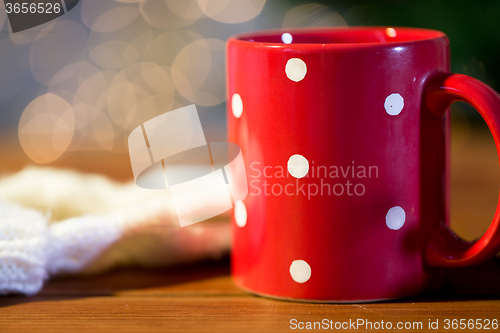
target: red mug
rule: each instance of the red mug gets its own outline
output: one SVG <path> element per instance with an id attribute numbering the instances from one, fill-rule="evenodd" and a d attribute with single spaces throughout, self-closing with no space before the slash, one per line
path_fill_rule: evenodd
<path id="1" fill-rule="evenodd" d="M 471 77 L 450 73 L 449 41 L 444 33 L 432 30 L 408 28 L 359 27 L 346 29 L 304 29 L 256 32 L 238 35 L 229 39 L 227 48 L 228 64 L 228 140 L 239 145 L 244 157 L 249 193 L 243 202 L 236 202 L 233 219 L 232 275 L 236 285 L 252 293 L 275 298 L 323 302 L 367 302 L 403 298 L 437 288 L 442 282 L 442 268 L 474 265 L 493 257 L 500 249 L 500 214 L 498 209 L 488 230 L 477 242 L 462 241 L 449 227 L 450 104 L 456 101 L 468 102 L 482 115 L 491 130 L 498 151 L 500 144 L 500 96 L 487 85 Z"/>

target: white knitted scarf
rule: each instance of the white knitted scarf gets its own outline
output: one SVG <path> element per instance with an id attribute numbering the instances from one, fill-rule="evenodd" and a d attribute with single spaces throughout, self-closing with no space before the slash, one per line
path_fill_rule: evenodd
<path id="1" fill-rule="evenodd" d="M 103 176 L 85 174 L 66 170 L 30 167 L 20 172 L 0 179 L 0 294 L 16 293 L 33 294 L 40 290 L 45 279 L 56 274 L 81 274 L 96 273 L 121 265 L 159 266 L 197 260 L 220 255 L 228 250 L 230 245 L 229 224 L 217 222 L 204 222 L 181 228 L 167 190 L 146 190 L 138 187 L 132 182 L 124 184 L 115 182 Z"/>

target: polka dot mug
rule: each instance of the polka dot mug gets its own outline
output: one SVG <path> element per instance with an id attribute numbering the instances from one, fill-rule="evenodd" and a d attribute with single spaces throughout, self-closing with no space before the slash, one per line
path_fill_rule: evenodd
<path id="1" fill-rule="evenodd" d="M 500 145 L 500 96 L 487 85 L 471 77 L 450 73 L 449 43 L 445 34 L 438 31 L 409 28 L 359 28 L 344 29 L 305 29 L 257 32 L 235 36 L 228 40 L 228 113 L 229 141 L 240 145 L 245 162 L 249 192 L 245 200 L 236 203 L 233 220 L 232 274 L 236 285 L 252 293 L 275 298 L 323 302 L 369 302 L 407 297 L 439 287 L 442 282 L 442 268 L 474 265 L 494 256 L 500 249 L 499 210 L 484 236 L 475 242 L 464 242 L 449 229 L 449 202 L 450 104 L 456 101 L 468 102 L 483 116 L 492 132 L 498 149 Z"/>

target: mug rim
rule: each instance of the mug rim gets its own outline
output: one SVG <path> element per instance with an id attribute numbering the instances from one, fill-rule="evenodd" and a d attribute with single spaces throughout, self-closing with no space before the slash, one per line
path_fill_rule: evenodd
<path id="1" fill-rule="evenodd" d="M 351 27 L 327 27 L 299 28 L 264 30 L 260 30 L 233 35 L 228 40 L 228 42 L 240 44 L 242 46 L 273 48 L 300 49 L 306 49 L 345 48 L 375 46 L 381 47 L 386 46 L 392 46 L 416 43 L 445 38 L 448 42 L 448 38 L 445 33 L 437 30 L 423 28 L 380 26 L 355 26 Z M 283 40 L 283 36 L 288 33 L 292 37 L 292 42 L 286 44 Z M 336 38 L 336 41 L 329 41 L 328 39 Z M 294 41 L 297 37 L 298 41 Z"/>

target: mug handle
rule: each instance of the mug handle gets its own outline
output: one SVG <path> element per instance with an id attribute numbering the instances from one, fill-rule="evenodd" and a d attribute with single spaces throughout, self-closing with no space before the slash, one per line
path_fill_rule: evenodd
<path id="1" fill-rule="evenodd" d="M 435 76 L 430 80 L 425 90 L 423 101 L 434 115 L 442 117 L 451 104 L 457 101 L 466 102 L 475 108 L 481 115 L 487 124 L 493 136 L 497 151 L 500 157 L 500 96 L 491 88 L 483 82 L 465 75 L 457 74 L 442 73 Z M 499 200 L 493 220 L 484 235 L 479 239 L 473 242 L 464 241 L 444 224 L 440 223 L 432 233 L 425 254 L 427 262 L 432 266 L 445 267 L 460 267 L 478 264 L 495 256 L 500 250 L 500 198 Z"/>

